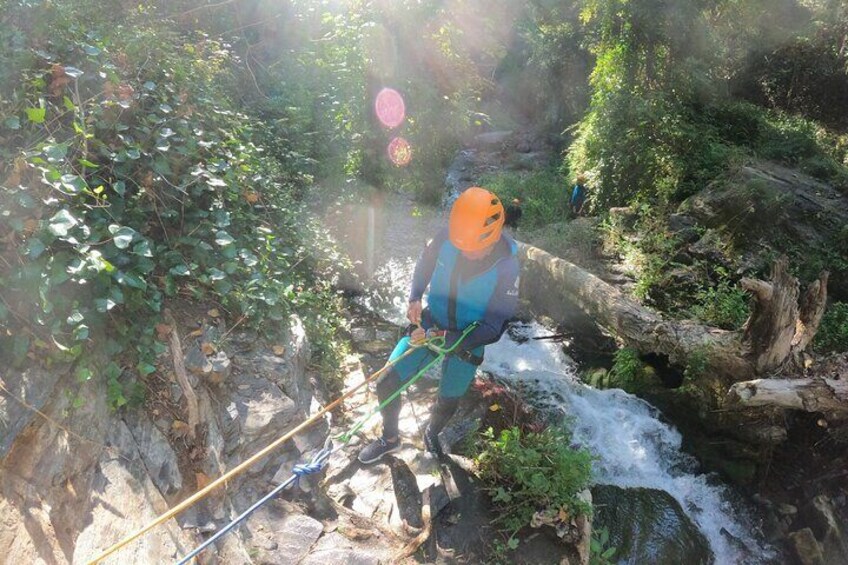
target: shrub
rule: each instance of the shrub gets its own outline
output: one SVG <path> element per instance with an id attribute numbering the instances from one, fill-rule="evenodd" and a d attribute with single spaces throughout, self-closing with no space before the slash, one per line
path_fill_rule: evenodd
<path id="1" fill-rule="evenodd" d="M 481 178 L 480 184 L 497 194 L 506 205 L 516 197 L 522 201 L 522 217 L 519 224 L 521 229 L 532 229 L 561 221 L 567 217 L 570 194 L 570 181 L 554 169 L 548 168 L 529 174 L 521 174 L 513 172 L 485 176 Z"/>
<path id="2" fill-rule="evenodd" d="M 848 351 L 848 303 L 834 302 L 827 309 L 824 315 L 814 340 L 814 348 L 823 352 L 843 352 Z"/>
<path id="3" fill-rule="evenodd" d="M 593 458 L 587 450 L 572 448 L 570 434 L 562 429 L 550 428 L 538 433 L 522 433 L 518 427 L 503 429 L 497 438 L 491 428 L 484 432 L 482 450 L 476 459 L 483 479 L 489 484 L 489 491 L 500 512 L 496 520 L 510 535 L 510 540 L 523 527 L 529 525 L 536 511 L 556 515 L 562 511 L 572 516 L 578 513 L 587 513 L 592 510 L 576 496 L 589 485 Z"/>
<path id="4" fill-rule="evenodd" d="M 107 381 L 112 407 L 125 405 L 140 387 L 135 380 L 154 372 L 156 357 L 165 349 L 153 331 L 166 300 L 181 298 L 216 300 L 229 316 L 264 326 L 271 333 L 294 312 L 302 315 L 318 352 L 331 353 L 336 344 L 337 306 L 329 272 L 314 276 L 319 257 L 331 253 L 313 226 L 299 218 L 306 211 L 297 196 L 307 181 L 291 151 L 270 158 L 259 144 L 265 135 L 264 124 L 236 110 L 229 95 L 235 90 L 237 58 L 229 46 L 206 37 L 180 33 L 142 8 L 125 14 L 131 25 L 110 24 L 87 13 L 82 2 L 44 3 L 33 9 L 50 36 L 50 51 L 33 60 L 23 59 L 0 107 L 8 118 L 0 122 L 2 190 L 0 236 L 0 285 L 5 291 L 0 323 L 13 337 L 13 362 L 24 362 L 27 353 L 76 361 L 76 374 L 82 383 L 99 375 Z M 104 368 L 93 365 L 87 350 L 103 351 L 112 358 Z"/>
<path id="5" fill-rule="evenodd" d="M 644 365 L 639 356 L 637 351 L 633 348 L 625 347 L 615 352 L 613 366 L 611 370 L 611 376 L 610 383 L 617 387 L 630 391 L 639 390 L 642 384 L 640 381 L 643 371 Z"/>
<path id="6" fill-rule="evenodd" d="M 735 286 L 726 281 L 722 281 L 716 286 L 702 288 L 696 295 L 696 302 L 690 309 L 691 314 L 704 322 L 724 329 L 733 330 L 740 329 L 750 314 L 749 297 L 745 291 Z"/>
<path id="7" fill-rule="evenodd" d="M 533 230 L 528 233 L 522 232 L 522 239 L 556 256 L 565 258 L 580 265 L 585 265 L 599 258 L 599 235 L 594 224 L 587 217 L 572 221 L 555 223 Z"/>

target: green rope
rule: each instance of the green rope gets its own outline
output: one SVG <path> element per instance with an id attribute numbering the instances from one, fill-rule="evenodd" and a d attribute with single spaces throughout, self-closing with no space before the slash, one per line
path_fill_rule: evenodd
<path id="1" fill-rule="evenodd" d="M 448 348 L 444 348 L 445 338 L 440 336 L 432 338 L 421 345 L 412 345 L 412 347 L 422 347 L 426 346 L 438 355 L 408 380 L 391 395 L 370 412 L 353 425 L 351 429 L 334 437 L 343 443 L 348 443 L 352 437 L 356 433 L 376 414 L 395 399 L 420 378 L 433 366 L 455 350 L 468 335 L 480 324 L 474 322 L 467 327 L 463 331 L 460 337 Z"/>

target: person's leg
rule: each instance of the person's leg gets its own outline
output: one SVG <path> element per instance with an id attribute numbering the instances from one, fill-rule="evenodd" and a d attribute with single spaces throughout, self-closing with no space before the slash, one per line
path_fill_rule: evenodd
<path id="1" fill-rule="evenodd" d="M 420 348 L 396 362 L 397 363 L 376 381 L 376 388 L 378 399 L 381 404 L 395 392 L 410 378 L 435 358 L 435 354 L 427 348 Z M 401 409 L 401 400 L 399 396 L 380 410 L 383 421 L 383 432 L 381 438 L 365 447 L 360 453 L 359 460 L 363 463 L 373 463 L 399 447 L 399 417 Z M 389 362 L 394 362 L 402 356 L 409 348 L 409 337 L 404 337 L 398 343 L 389 358 Z"/>
<path id="2" fill-rule="evenodd" d="M 480 346 L 471 352 L 470 359 L 466 360 L 455 356 L 450 356 L 443 362 L 439 399 L 432 412 L 424 437 L 428 451 L 441 454 L 441 447 L 438 440 L 438 436 L 455 412 L 462 396 L 466 393 L 476 373 L 476 369 L 482 361 L 484 347 Z"/>

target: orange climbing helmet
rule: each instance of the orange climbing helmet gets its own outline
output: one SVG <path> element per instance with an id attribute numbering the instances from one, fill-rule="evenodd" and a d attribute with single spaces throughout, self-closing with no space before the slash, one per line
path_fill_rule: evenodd
<path id="1" fill-rule="evenodd" d="M 499 240 L 504 222 L 504 208 L 499 198 L 488 190 L 480 187 L 470 187 L 463 192 L 454 203 L 450 213 L 449 224 L 449 237 L 452 244 L 462 251 L 478 251 L 486 248 L 495 243 Z"/>

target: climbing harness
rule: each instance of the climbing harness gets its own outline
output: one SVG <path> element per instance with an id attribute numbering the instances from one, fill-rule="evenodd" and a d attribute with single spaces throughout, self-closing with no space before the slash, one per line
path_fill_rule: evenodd
<path id="1" fill-rule="evenodd" d="M 328 437 L 323 449 L 317 453 L 309 464 L 295 466 L 292 471 L 293 475 L 262 498 L 179 561 L 176 565 L 184 565 L 234 528 L 256 510 L 272 499 L 290 485 L 297 483 L 302 476 L 317 473 L 323 469 L 331 455 L 346 446 L 350 440 L 372 417 L 395 399 L 428 371 L 433 366 L 447 355 L 456 349 L 459 345 L 478 325 L 476 321 L 466 328 L 458 339 L 450 347 L 446 347 L 444 334 L 432 337 L 420 342 L 410 342 L 411 351 L 422 347 L 426 347 L 438 355 L 407 381 L 377 407 L 364 416 L 346 432 L 333 437 Z M 341 443 L 333 449 L 332 445 L 332 439 L 338 439 Z"/>
<path id="2" fill-rule="evenodd" d="M 389 398 L 355 424 L 351 430 L 338 436 L 342 443 L 334 449 L 330 449 L 330 437 L 324 449 L 317 454 L 309 464 L 294 467 L 292 478 L 276 488 L 217 534 L 208 540 L 185 559 L 190 559 L 216 539 L 230 530 L 253 511 L 272 498 L 277 493 L 296 481 L 302 476 L 320 471 L 332 453 L 347 444 L 355 433 L 364 426 L 369 419 L 421 377 L 434 365 L 457 347 L 478 324 L 474 323 L 466 328 L 456 342 L 449 347 L 445 346 L 444 336 L 437 336 L 418 343 L 410 343 L 411 347 L 393 361 L 389 361 L 380 369 L 356 385 L 350 388 L 315 414 L 243 462 L 185 500 L 118 542 L 88 561 L 86 565 L 94 565 L 156 527 L 185 510 L 220 486 L 225 484 L 303 430 L 334 409 L 358 390 L 379 377 L 400 361 L 423 346 L 437 353 L 436 357 L 402 386 Z"/>

